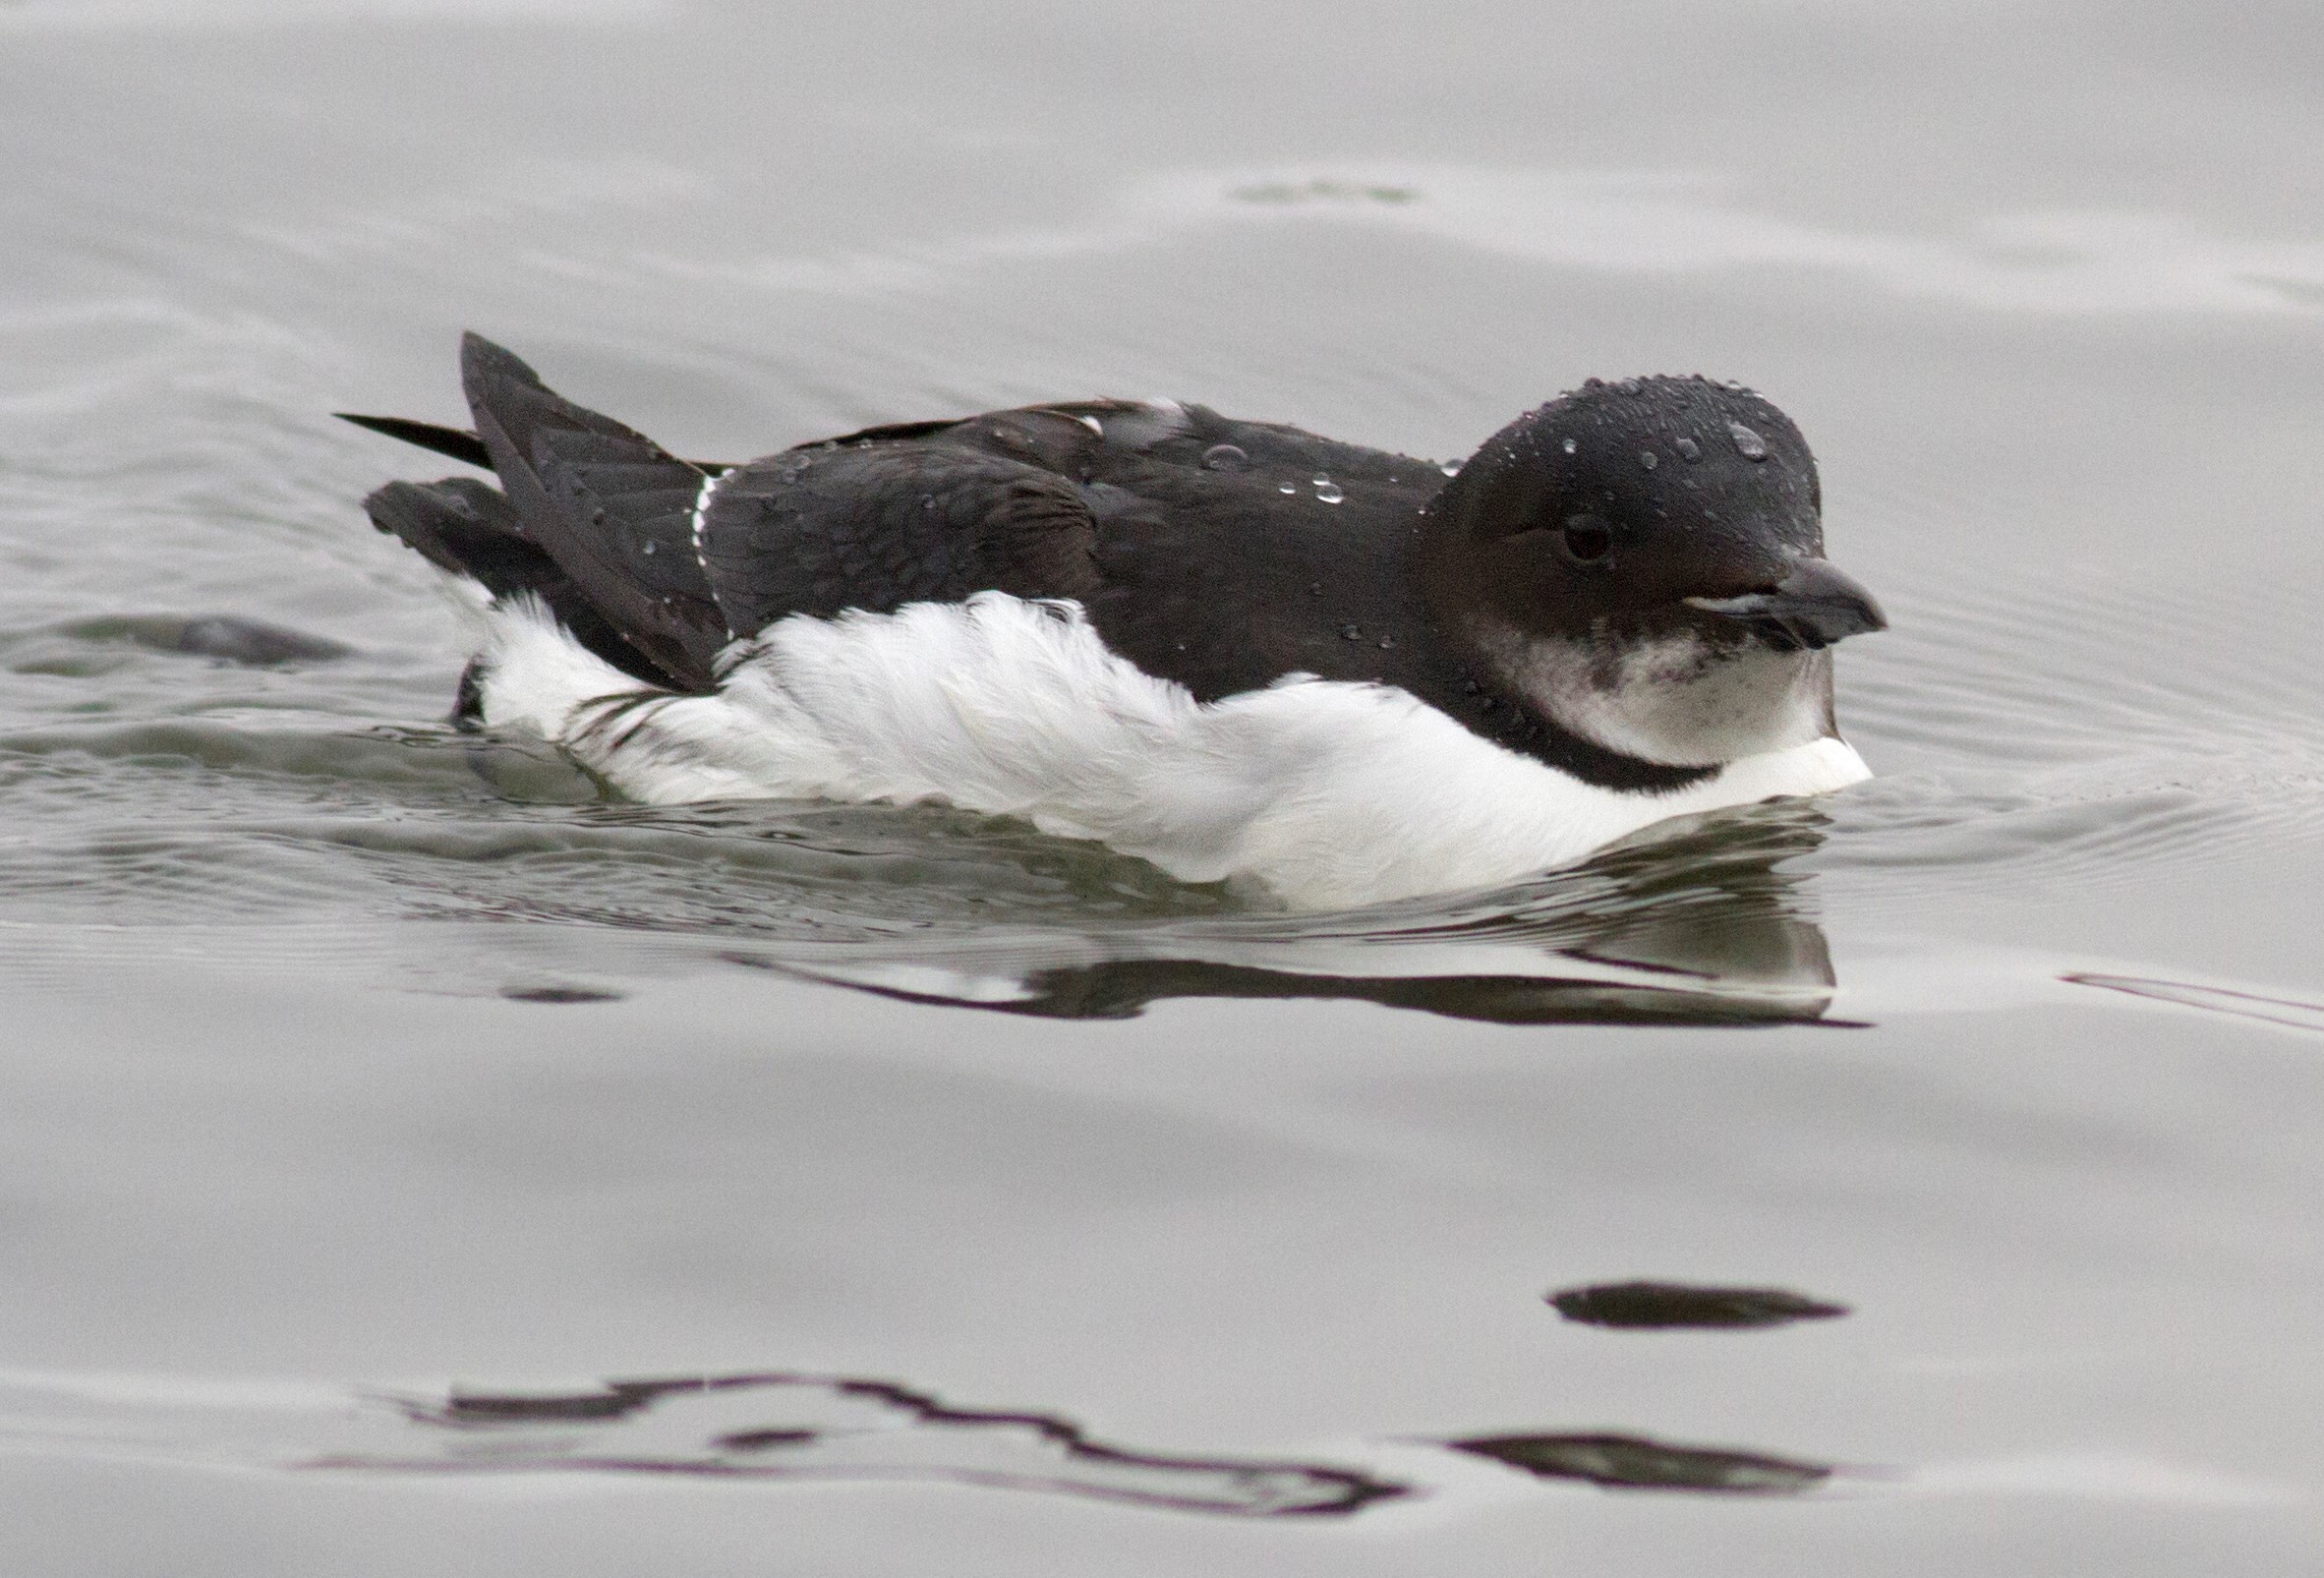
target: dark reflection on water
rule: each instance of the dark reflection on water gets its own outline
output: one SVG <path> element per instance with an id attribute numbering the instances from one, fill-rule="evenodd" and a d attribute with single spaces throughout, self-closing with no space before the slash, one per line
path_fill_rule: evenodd
<path id="1" fill-rule="evenodd" d="M 1775 1326 L 1802 1320 L 1832 1318 L 1850 1314 L 1848 1307 L 1775 1288 L 1701 1286 L 1642 1280 L 1572 1288 L 1547 1295 L 1547 1301 L 1569 1321 L 1620 1329 L 1659 1329 L 1676 1328 L 1746 1329 Z"/>
<path id="2" fill-rule="evenodd" d="M 552 1005 L 593 1004 L 619 1001 L 622 994 L 592 988 L 551 984 L 531 986 L 512 986 L 502 989 L 500 996 L 511 1001 Z"/>
<path id="3" fill-rule="evenodd" d="M 1618 1432 L 1547 1432 L 1387 1441 L 1333 1452 L 1333 1458 L 1216 1456 L 1141 1450 L 1093 1438 L 1076 1421 L 1056 1412 L 956 1406 L 923 1389 L 886 1378 L 770 1371 L 605 1381 L 566 1389 L 355 1393 L 262 1382 L 247 1387 L 143 1386 L 120 1377 L 0 1375 L 0 1444 L 107 1457 L 126 1449 L 145 1460 L 349 1474 L 696 1478 L 769 1485 L 844 1482 L 918 1483 L 1041 1491 L 1163 1510 L 1249 1519 L 1331 1519 L 1478 1483 L 1411 1450 L 1483 1457 L 1541 1480 L 1581 1481 L 1612 1489 L 1767 1495 L 1809 1491 L 1838 1471 L 1831 1465 L 1747 1450 L 1679 1444 Z M 1393 1445 L 1392 1469 L 1366 1466 L 1362 1459 Z"/>
<path id="4" fill-rule="evenodd" d="M 1134 1451 L 1091 1439 L 1072 1421 L 1052 1414 L 955 1408 L 924 1392 L 886 1380 L 771 1373 L 703 1377 L 615 1381 L 592 1390 L 555 1394 L 455 1393 L 443 1401 L 395 1400 L 405 1419 L 439 1433 L 417 1448 L 340 1452 L 310 1460 L 314 1468 L 450 1473 L 613 1472 L 773 1480 L 928 1480 L 1061 1492 L 1170 1509 L 1248 1517 L 1346 1515 L 1409 1488 L 1354 1470 L 1302 1462 L 1183 1457 Z"/>
<path id="5" fill-rule="evenodd" d="M 151 651 L 206 658 L 232 664 L 258 667 L 331 661 L 351 656 L 356 649 L 338 641 L 260 619 L 230 614 L 193 615 L 151 614 L 99 616 L 71 620 L 4 642 L 10 668 L 16 672 L 72 674 L 102 671 L 102 663 L 74 647 L 130 645 Z"/>
<path id="6" fill-rule="evenodd" d="M 1819 845 L 1823 817 L 1809 805 L 1782 805 L 1716 819 L 1604 855 L 1581 869 L 1488 896 L 1336 916 L 1239 916 L 1139 928 L 948 943 L 728 952 L 726 960 L 914 1001 L 950 1003 L 1051 1018 L 1127 1018 L 1165 998 L 1352 999 L 1499 1023 L 1671 1023 L 1726 1025 L 1822 1022 L 1836 984 L 1822 929 L 1802 911 L 1801 876 L 1783 865 Z"/>
<path id="7" fill-rule="evenodd" d="M 1530 1024 L 1595 1023 L 1743 1023 L 1816 1017 L 1787 1004 L 1737 997 L 1718 997 L 1659 986 L 1623 986 L 1583 979 L 1515 976 L 1354 977 L 1283 971 L 1198 961 L 1141 960 L 1033 972 L 1023 979 L 1024 999 L 976 1005 L 1048 1018 L 1132 1018 L 1159 999 L 1187 997 L 1263 999 L 1349 999 L 1482 1022 Z M 940 1002 L 942 995 L 889 990 L 888 995 Z"/>
<path id="8" fill-rule="evenodd" d="M 1814 1489 L 1832 1475 L 1833 1466 L 1728 1449 L 1681 1446 L 1643 1437 L 1612 1433 L 1480 1436 L 1446 1443 L 1456 1449 L 1492 1459 L 1544 1478 L 1580 1480 L 1614 1490 L 1664 1490 L 1769 1495 L 1793 1494 Z"/>
<path id="9" fill-rule="evenodd" d="M 2187 982 L 2078 971 L 2061 977 L 2068 983 L 2094 987 L 2179 1006 L 2254 1020 L 2289 1028 L 2324 1032 L 2324 1004 Z"/>

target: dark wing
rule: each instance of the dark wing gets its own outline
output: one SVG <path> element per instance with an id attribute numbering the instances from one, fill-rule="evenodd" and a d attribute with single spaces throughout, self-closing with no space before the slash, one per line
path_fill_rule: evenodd
<path id="1" fill-rule="evenodd" d="M 399 481 L 380 488 L 364 500 L 366 511 L 378 530 L 394 535 L 441 568 L 476 579 L 497 599 L 525 592 L 540 597 L 584 646 L 618 669 L 648 683 L 667 684 L 669 677 L 620 634 L 589 602 L 572 580 L 544 550 L 525 536 L 507 497 L 480 480 L 452 477 L 430 485 Z"/>
<path id="2" fill-rule="evenodd" d="M 1086 432 L 1078 419 L 1054 413 L 1005 413 L 1010 454 L 978 446 L 978 424 L 919 423 L 884 428 L 732 468 L 686 463 L 627 427 L 557 396 L 517 357 L 472 333 L 462 340 L 462 373 L 477 434 L 397 419 L 352 417 L 359 425 L 461 459 L 490 461 L 506 495 L 473 482 L 394 483 L 366 500 L 374 521 L 441 566 L 476 577 L 496 596 L 538 594 L 583 644 L 626 672 L 658 684 L 701 691 L 714 685 L 716 657 L 732 640 L 797 612 L 827 617 L 852 608 L 884 613 L 915 601 L 957 601 L 986 588 L 1027 597 L 1086 598 L 1096 589 L 1092 497 L 1119 491 L 1081 488 L 1043 462 Z"/>
<path id="3" fill-rule="evenodd" d="M 915 601 L 957 601 L 978 590 L 1079 601 L 1109 647 L 1148 672 L 1183 683 L 1204 700 L 1264 686 L 1292 671 L 1357 680 L 1401 680 L 1416 642 L 1402 560 L 1418 511 L 1444 482 L 1433 463 L 1341 443 L 1279 425 L 1233 422 L 1201 406 L 1101 400 L 996 412 L 948 424 L 884 428 L 756 461 L 719 480 L 707 509 L 704 548 L 720 603 L 734 630 L 750 634 L 792 613 L 828 616 L 851 608 L 884 613 Z"/>
<path id="4" fill-rule="evenodd" d="M 954 442 L 918 438 L 842 447 L 819 446 L 776 455 L 738 468 L 719 481 L 706 510 L 702 549 L 724 616 L 736 632 L 752 634 L 794 613 L 827 617 L 852 608 L 882 614 L 917 601 L 957 602 L 979 590 L 997 590 L 1023 597 L 1087 598 L 1096 586 L 1092 506 L 1082 488 L 1049 471 Z"/>
<path id="5" fill-rule="evenodd" d="M 702 690 L 713 686 L 713 662 L 731 637 L 693 547 L 693 510 L 707 475 L 625 426 L 569 402 L 547 388 L 529 367 L 501 348 L 471 333 L 462 342 L 463 384 L 482 439 L 526 538 L 548 554 L 583 600 L 675 687 Z"/>

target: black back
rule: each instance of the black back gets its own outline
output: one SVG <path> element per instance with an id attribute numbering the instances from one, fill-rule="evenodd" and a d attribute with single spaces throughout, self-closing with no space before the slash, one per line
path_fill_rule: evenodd
<path id="1" fill-rule="evenodd" d="M 1081 602 L 1107 644 L 1143 669 L 1212 700 L 1304 671 L 1334 678 L 1411 683 L 1417 622 L 1401 569 L 1419 512 L 1445 481 L 1434 463 L 1328 440 L 1285 426 L 1231 421 L 1203 407 L 1094 401 L 872 429 L 726 469 L 680 460 L 631 430 L 553 394 L 519 359 L 472 334 L 463 343 L 463 373 L 478 436 L 393 419 L 361 418 L 362 425 L 442 452 L 490 457 L 506 498 L 476 483 L 393 484 L 366 500 L 375 521 L 440 565 L 474 575 L 497 596 L 527 590 L 543 597 L 582 641 L 625 671 L 677 689 L 707 690 L 723 648 L 792 614 L 888 613 L 916 601 L 958 601 L 980 589 Z M 694 508 L 705 480 L 718 476 L 696 538 Z"/>

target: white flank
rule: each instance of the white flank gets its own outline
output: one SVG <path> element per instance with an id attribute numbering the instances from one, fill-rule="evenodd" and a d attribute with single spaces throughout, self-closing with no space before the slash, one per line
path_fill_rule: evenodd
<path id="1" fill-rule="evenodd" d="M 1298 677 L 1208 705 L 1112 654 L 1073 603 L 1033 603 L 987 591 L 960 605 L 915 604 L 895 614 L 787 618 L 726 651 L 717 693 L 683 697 L 642 687 L 572 641 L 536 601 L 518 600 L 493 614 L 483 696 L 487 723 L 535 729 L 625 793 L 648 803 L 757 797 L 945 803 L 1022 818 L 1055 835 L 1094 839 L 1154 863 L 1181 880 L 1254 879 L 1297 906 L 1335 907 L 1495 884 L 1575 862 L 1607 844 L 1667 818 L 1778 796 L 1823 793 L 1870 777 L 1853 748 L 1830 736 L 1733 762 L 1711 779 L 1668 794 L 1623 793 L 1592 787 L 1487 741 L 1399 688 Z"/>

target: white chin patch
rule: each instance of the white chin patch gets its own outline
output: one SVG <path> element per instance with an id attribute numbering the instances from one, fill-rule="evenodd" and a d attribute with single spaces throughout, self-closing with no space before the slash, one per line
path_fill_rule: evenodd
<path id="1" fill-rule="evenodd" d="M 1507 680 L 1562 727 L 1604 749 L 1666 766 L 1711 766 L 1806 744 L 1829 731 L 1830 660 L 1829 652 L 1776 653 L 1756 641 L 1718 647 L 1690 631 L 1633 642 L 1612 653 L 1572 641 L 1534 639 L 1503 627 L 1479 632 L 1482 648 Z"/>

